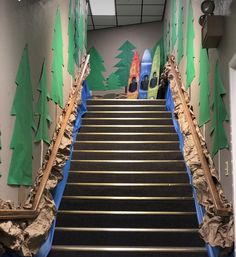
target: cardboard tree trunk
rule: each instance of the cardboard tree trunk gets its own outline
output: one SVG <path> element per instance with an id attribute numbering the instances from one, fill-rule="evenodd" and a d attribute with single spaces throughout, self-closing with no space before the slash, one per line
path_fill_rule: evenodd
<path id="1" fill-rule="evenodd" d="M 36 127 L 34 126 L 33 113 L 33 108 L 32 104 L 33 98 L 29 60 L 28 49 L 27 45 L 23 51 L 15 82 L 17 87 L 12 107 L 11 114 L 13 116 L 15 116 L 15 124 L 13 134 L 10 145 L 10 147 L 13 151 L 9 170 L 8 179 L 8 185 L 23 185 L 28 186 L 32 185 L 32 129 Z"/>
<path id="2" fill-rule="evenodd" d="M 41 78 L 40 78 L 38 90 L 40 92 L 40 96 L 36 107 L 35 114 L 35 115 L 39 117 L 39 122 L 37 131 L 35 139 L 35 142 L 38 142 L 43 141 L 48 144 L 50 143 L 48 132 L 49 125 L 50 125 L 52 121 L 50 116 L 49 113 L 48 106 L 48 102 L 50 98 L 48 91 L 47 81 L 46 74 L 46 65 L 44 61 L 42 68 Z"/>
<path id="3" fill-rule="evenodd" d="M 55 26 L 54 29 L 54 36 L 52 48 L 53 50 L 53 54 L 52 75 L 52 92 L 51 94 L 53 102 L 63 108 L 64 104 L 63 93 L 63 67 L 64 63 L 63 56 L 63 48 L 62 33 L 62 29 L 60 11 L 61 10 L 57 9 Z"/>

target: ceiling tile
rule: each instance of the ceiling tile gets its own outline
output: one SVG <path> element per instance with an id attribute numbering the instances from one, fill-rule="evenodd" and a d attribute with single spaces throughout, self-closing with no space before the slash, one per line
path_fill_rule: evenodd
<path id="1" fill-rule="evenodd" d="M 164 7 L 165 6 L 159 5 L 144 5 L 143 8 L 143 15 L 153 15 L 151 16 L 159 15 L 163 15 Z"/>
<path id="2" fill-rule="evenodd" d="M 154 5 L 157 4 L 155 5 L 162 4 L 164 5 L 165 4 L 165 0 L 143 0 L 143 4 L 152 4 Z"/>
<path id="3" fill-rule="evenodd" d="M 116 4 L 118 5 L 119 4 L 131 4 L 135 5 L 138 4 L 142 4 L 142 0 L 116 0 Z"/>
<path id="4" fill-rule="evenodd" d="M 92 25 L 92 21 L 91 16 L 88 16 L 88 22 L 87 20 L 88 25 Z"/>
<path id="5" fill-rule="evenodd" d="M 144 22 L 150 22 L 161 21 L 162 20 L 162 16 L 143 16 L 142 18 L 142 22 L 146 23 Z"/>
<path id="6" fill-rule="evenodd" d="M 94 24 L 97 25 L 116 25 L 116 17 L 114 16 L 93 16 Z"/>
<path id="7" fill-rule="evenodd" d="M 118 5 L 117 8 L 117 15 L 140 15 L 141 13 L 141 5 Z"/>
<path id="8" fill-rule="evenodd" d="M 119 26 L 126 25 L 136 24 L 140 23 L 141 17 L 139 16 L 118 16 L 118 24 Z"/>

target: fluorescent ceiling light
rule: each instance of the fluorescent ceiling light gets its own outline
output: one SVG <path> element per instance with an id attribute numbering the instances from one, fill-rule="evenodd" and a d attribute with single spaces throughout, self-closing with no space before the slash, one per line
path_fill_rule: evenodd
<path id="1" fill-rule="evenodd" d="M 90 0 L 90 3 L 92 15 L 115 15 L 115 0 Z"/>

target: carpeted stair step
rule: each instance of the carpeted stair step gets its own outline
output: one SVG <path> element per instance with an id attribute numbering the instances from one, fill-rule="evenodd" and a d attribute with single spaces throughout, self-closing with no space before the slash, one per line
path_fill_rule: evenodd
<path id="1" fill-rule="evenodd" d="M 96 210 L 119 211 L 126 211 L 124 210 L 134 211 L 138 210 L 143 211 L 189 211 L 194 212 L 195 208 L 194 203 L 192 197 L 145 197 L 119 197 L 115 198 L 114 196 L 105 196 L 107 197 L 97 196 L 92 197 L 86 196 L 64 196 L 61 203 L 60 208 L 62 210 Z"/>
<path id="2" fill-rule="evenodd" d="M 54 244 L 78 245 L 93 245 L 95 242 L 97 246 L 107 245 L 110 246 L 153 246 L 172 246 L 181 247 L 186 246 L 186 237 L 188 240 L 188 247 L 202 246 L 203 242 L 200 238 L 197 229 L 178 229 L 170 229 L 166 228 L 162 229 L 161 228 L 155 229 L 151 228 L 147 229 L 135 228 L 102 228 L 98 227 L 92 228 L 79 228 L 74 226 L 72 227 L 57 227 L 55 233 L 54 240 Z"/>
<path id="3" fill-rule="evenodd" d="M 166 107 L 163 103 L 163 105 L 158 104 L 148 105 L 127 105 L 129 104 L 121 105 L 111 105 L 105 104 L 107 105 L 87 105 L 88 112 L 89 111 L 161 111 L 165 112 L 166 111 Z"/>
<path id="4" fill-rule="evenodd" d="M 135 100 L 129 99 L 90 99 L 92 100 L 88 100 L 87 103 L 88 106 L 93 105 L 114 105 L 112 106 L 119 105 L 165 105 L 166 101 L 164 99 L 152 100 L 145 100 L 139 99 Z"/>
<path id="5" fill-rule="evenodd" d="M 66 227 L 97 227 L 95 226 L 104 227 L 115 227 L 134 228 L 198 228 L 196 213 L 194 212 L 178 212 L 176 211 L 170 212 L 138 211 L 140 210 L 132 211 L 127 210 L 125 211 L 106 211 L 90 210 L 92 211 L 84 210 L 60 210 L 57 217 L 57 226 Z"/>
<path id="6" fill-rule="evenodd" d="M 163 171 L 154 171 L 150 172 L 146 171 L 135 171 L 137 172 L 129 171 L 109 171 L 111 172 L 105 171 L 70 171 L 68 179 L 68 182 L 86 182 L 109 183 L 188 183 L 189 179 L 186 171 L 169 171 L 171 172 Z"/>

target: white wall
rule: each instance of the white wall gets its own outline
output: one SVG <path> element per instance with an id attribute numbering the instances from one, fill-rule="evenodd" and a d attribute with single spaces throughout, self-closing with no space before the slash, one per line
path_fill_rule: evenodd
<path id="1" fill-rule="evenodd" d="M 67 99 L 71 85 L 71 79 L 67 71 L 67 51 L 68 39 L 67 35 L 68 15 L 69 0 L 52 0 L 30 1 L 23 0 L 19 3 L 18 0 L 0 0 L 0 7 L 0 73 L 0 127 L 2 134 L 2 149 L 0 153 L 2 164 L 0 164 L 0 169 L 2 172 L 2 177 L 0 177 L 0 198 L 5 200 L 9 199 L 18 202 L 18 187 L 7 187 L 7 176 L 12 152 L 9 148 L 14 126 L 14 117 L 11 117 L 10 114 L 12 103 L 16 90 L 15 79 L 18 67 L 23 49 L 26 43 L 28 43 L 31 69 L 31 73 L 34 95 L 34 107 L 36 103 L 39 95 L 37 90 L 39 78 L 43 61 L 46 57 L 49 91 L 51 91 L 51 76 L 52 52 L 51 48 L 52 44 L 54 25 L 57 7 L 61 9 L 61 15 L 64 49 L 64 67 L 63 71 L 64 79 L 64 99 Z M 34 144 L 33 153 L 33 172 L 36 173 L 40 165 L 40 146 Z M 56 110 L 55 106 L 51 101 L 50 106 L 50 114 L 53 120 L 50 130 L 50 139 L 54 130 L 56 118 Z M 57 110 L 57 117 L 60 113 L 60 110 Z"/>

